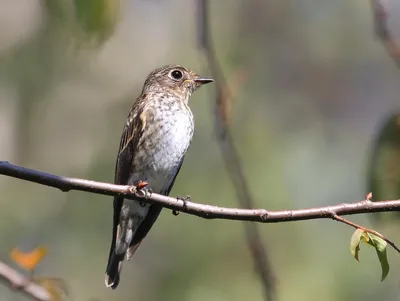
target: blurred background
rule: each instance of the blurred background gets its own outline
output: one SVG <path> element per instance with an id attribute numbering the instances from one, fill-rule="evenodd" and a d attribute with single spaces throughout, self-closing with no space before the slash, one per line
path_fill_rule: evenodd
<path id="1" fill-rule="evenodd" d="M 382 125 L 387 118 L 399 110 L 400 72 L 374 36 L 371 10 L 368 1 L 328 0 L 275 1 L 257 0 L 231 0 L 227 1 L 210 1 L 210 19 L 215 48 L 228 82 L 234 83 L 239 73 L 243 80 L 237 85 L 230 118 L 233 136 L 258 207 L 274 210 L 300 208 L 358 201 L 364 198 L 370 187 L 368 183 L 371 153 Z M 50 173 L 107 182 L 113 182 L 115 160 L 125 119 L 149 72 L 157 67 L 171 63 L 182 64 L 205 76 L 211 75 L 204 58 L 197 48 L 195 0 L 121 0 L 98 0 L 98 6 L 91 0 L 0 0 L 0 159 Z M 184 214 L 174 217 L 168 209 L 164 211 L 134 258 L 124 266 L 120 285 L 116 291 L 105 288 L 104 277 L 112 231 L 112 198 L 80 192 L 63 193 L 54 189 L 0 176 L 0 260 L 15 266 L 9 256 L 9 250 L 16 247 L 27 250 L 43 244 L 49 251 L 35 275 L 61 278 L 67 283 L 72 300 L 219 300 L 263 300 L 263 292 L 247 246 L 242 222 L 222 220 L 205 220 Z M 359 264 L 352 257 L 348 248 L 353 228 L 328 220 L 259 225 L 278 279 L 279 300 L 400 300 L 400 257 L 390 248 L 388 253 L 391 270 L 387 279 L 380 283 L 380 266 L 373 249 L 362 244 Z M 190 195 L 193 201 L 222 206 L 238 207 L 235 193 L 224 166 L 214 129 L 214 87 L 210 85 L 193 94 L 190 104 L 196 119 L 195 137 L 171 195 Z M 350 217 L 352 221 L 374 228 L 396 242 L 400 242 L 397 219 L 377 224 L 367 215 Z M 388 0 L 386 4 L 390 14 L 390 28 L 400 39 L 400 4 L 395 0 Z M 25 298 L 5 286 L 0 286 L 0 297 L 4 300 L 21 300 Z"/>

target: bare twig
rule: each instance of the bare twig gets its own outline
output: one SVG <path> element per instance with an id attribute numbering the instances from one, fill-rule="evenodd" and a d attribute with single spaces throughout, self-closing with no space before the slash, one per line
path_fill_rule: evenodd
<path id="1" fill-rule="evenodd" d="M 242 168 L 238 152 L 233 142 L 233 139 L 228 127 L 230 102 L 232 101 L 232 95 L 230 92 L 221 67 L 215 54 L 209 27 L 208 4 L 208 0 L 198 0 L 198 44 L 199 48 L 204 54 L 216 83 L 216 101 L 215 105 L 216 111 L 216 117 L 215 128 L 227 171 L 235 188 L 238 201 L 243 208 L 254 208 L 254 201 L 248 184 Z M 259 273 L 262 283 L 266 300 L 271 301 L 276 300 L 276 277 L 266 251 L 265 242 L 263 245 L 257 226 L 252 223 L 245 224 L 246 236 L 253 260 L 255 268 Z"/>
<path id="2" fill-rule="evenodd" d="M 379 40 L 381 41 L 390 57 L 391 57 L 398 67 L 400 68 L 400 46 L 398 42 L 392 34 L 388 27 L 388 13 L 386 9 L 381 0 L 370 0 L 372 9 L 375 33 Z"/>
<path id="3" fill-rule="evenodd" d="M 0 280 L 7 283 L 15 290 L 21 291 L 28 296 L 35 300 L 46 301 L 51 301 L 51 296 L 47 290 L 43 287 L 31 281 L 26 277 L 16 271 L 12 268 L 5 264 L 0 261 Z"/>
<path id="4" fill-rule="evenodd" d="M 193 202 L 179 198 L 170 197 L 154 193 L 147 193 L 142 190 L 137 190 L 135 186 L 123 185 L 118 185 L 81 179 L 54 175 L 14 165 L 5 161 L 0 161 L 0 175 L 4 175 L 51 187 L 57 188 L 63 191 L 69 191 L 74 190 L 112 196 L 122 195 L 126 198 L 131 199 L 136 199 L 153 204 L 158 204 L 171 210 L 175 210 L 207 219 L 222 219 L 242 221 L 249 221 L 263 223 L 291 222 L 296 221 L 316 219 L 332 219 L 332 213 L 339 216 L 379 212 L 396 211 L 400 211 L 400 200 L 392 200 L 373 202 L 368 199 L 353 203 L 346 203 L 328 206 L 303 209 L 271 211 L 264 209 L 245 209 L 221 207 Z"/>

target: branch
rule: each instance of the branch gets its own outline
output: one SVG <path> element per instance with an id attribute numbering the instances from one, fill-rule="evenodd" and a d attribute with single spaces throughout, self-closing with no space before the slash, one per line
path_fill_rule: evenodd
<path id="1" fill-rule="evenodd" d="M 252 194 L 244 173 L 238 152 L 235 146 L 229 127 L 229 110 L 232 99 L 232 94 L 228 87 L 228 85 L 219 62 L 215 53 L 209 25 L 209 17 L 208 0 L 198 0 L 198 46 L 206 58 L 209 67 L 215 80 L 216 87 L 215 104 L 216 115 L 215 126 L 220 149 L 223 155 L 224 163 L 233 184 L 240 205 L 244 208 L 255 208 Z M 262 242 L 257 226 L 251 222 L 245 225 L 246 236 L 253 259 L 255 268 L 258 272 L 261 279 L 266 300 L 271 301 L 276 300 L 276 277 L 274 272 L 265 247 Z"/>
<path id="2" fill-rule="evenodd" d="M 353 203 L 346 203 L 329 206 L 303 209 L 270 211 L 265 209 L 245 209 L 221 207 L 184 200 L 180 197 L 176 198 L 148 192 L 144 190 L 137 190 L 135 186 L 123 185 L 118 185 L 81 179 L 54 175 L 31 169 L 26 168 L 12 164 L 6 161 L 0 161 L 0 174 L 19 179 L 40 184 L 46 186 L 57 188 L 65 192 L 74 190 L 112 196 L 123 196 L 128 199 L 136 199 L 153 204 L 158 204 L 166 208 L 186 213 L 192 215 L 207 219 L 222 219 L 242 221 L 249 221 L 263 223 L 268 223 L 289 222 L 314 219 L 334 219 L 333 214 L 338 216 L 391 211 L 400 211 L 400 200 L 393 200 L 373 202 L 368 199 Z"/>
<path id="3" fill-rule="evenodd" d="M 392 34 L 388 27 L 388 13 L 381 0 L 370 0 L 372 9 L 375 33 L 379 40 L 381 41 L 390 57 L 392 58 L 396 65 L 400 68 L 400 46 L 398 42 Z"/>
<path id="4" fill-rule="evenodd" d="M 347 220 L 348 219 L 346 219 L 335 214 L 332 214 L 332 219 L 337 220 L 335 221 L 341 222 L 345 224 L 349 225 L 355 228 L 356 229 L 360 229 L 364 231 L 375 235 L 387 242 L 390 245 L 399 253 L 400 253 L 400 249 L 395 245 L 395 243 L 385 237 L 381 234 L 372 229 L 366 228 L 362 226 Z"/>
<path id="5" fill-rule="evenodd" d="M 0 262 L 0 281 L 9 283 L 12 288 L 22 292 L 28 296 L 35 300 L 46 301 L 50 301 L 52 298 L 48 291 L 43 287 L 33 282 L 4 263 Z"/>

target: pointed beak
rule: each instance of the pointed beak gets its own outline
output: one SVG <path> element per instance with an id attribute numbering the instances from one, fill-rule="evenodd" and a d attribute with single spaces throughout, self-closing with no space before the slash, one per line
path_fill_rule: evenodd
<path id="1" fill-rule="evenodd" d="M 195 78 L 194 81 L 198 87 L 208 83 L 214 82 L 214 80 L 213 79 L 203 78 L 199 77 L 201 78 Z"/>

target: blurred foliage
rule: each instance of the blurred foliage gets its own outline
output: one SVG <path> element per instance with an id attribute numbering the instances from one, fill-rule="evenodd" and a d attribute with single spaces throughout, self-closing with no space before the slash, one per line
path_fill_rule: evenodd
<path id="1" fill-rule="evenodd" d="M 39 246 L 29 252 L 23 252 L 17 248 L 11 249 L 10 256 L 14 262 L 18 264 L 22 269 L 29 272 L 28 276 L 27 276 L 29 280 L 45 288 L 49 292 L 52 301 L 57 301 L 68 300 L 69 292 L 66 282 L 63 279 L 47 277 L 38 277 L 34 274 L 36 269 L 38 265 L 43 259 L 47 254 L 47 249 L 42 246 Z"/>
<path id="2" fill-rule="evenodd" d="M 42 277 L 40 278 L 34 278 L 33 281 L 38 284 L 44 287 L 49 293 L 52 301 L 58 301 L 71 300 L 69 290 L 67 285 L 64 280 L 55 278 Z"/>
<path id="3" fill-rule="evenodd" d="M 89 35 L 87 38 L 91 39 L 90 36 L 94 36 L 98 41 L 104 41 L 113 33 L 117 21 L 117 17 L 119 12 L 119 4 L 120 0 L 75 0 L 76 14 L 77 21 L 81 28 L 85 32 Z"/>
<path id="4" fill-rule="evenodd" d="M 370 169 L 368 175 L 369 185 L 368 189 L 372 192 L 373 200 L 378 201 L 400 199 L 400 114 L 396 114 L 386 118 L 378 133 L 375 141 L 373 145 L 373 149 L 370 161 Z M 380 220 L 384 217 L 386 219 L 393 215 L 393 213 L 378 213 L 371 215 Z"/>
<path id="5" fill-rule="evenodd" d="M 18 46 L 0 60 L 1 68 L 4 78 L 18 86 L 18 107 L 19 121 L 16 133 L 18 148 L 17 146 L 16 160 L 22 164 L 29 161 L 30 155 L 28 151 L 32 142 L 30 129 L 33 117 L 32 115 L 34 108 L 39 106 L 59 83 L 72 68 L 77 68 L 77 63 L 82 61 L 77 51 L 84 49 L 95 50 L 110 37 L 116 26 L 119 7 L 119 0 L 43 0 L 43 23 L 35 37 Z"/>
<path id="6" fill-rule="evenodd" d="M 105 41 L 109 38 L 114 31 L 118 18 L 120 6 L 120 0 L 44 0 L 44 4 L 51 20 L 71 32 L 71 37 L 79 44 L 93 42 L 97 45 Z"/>

